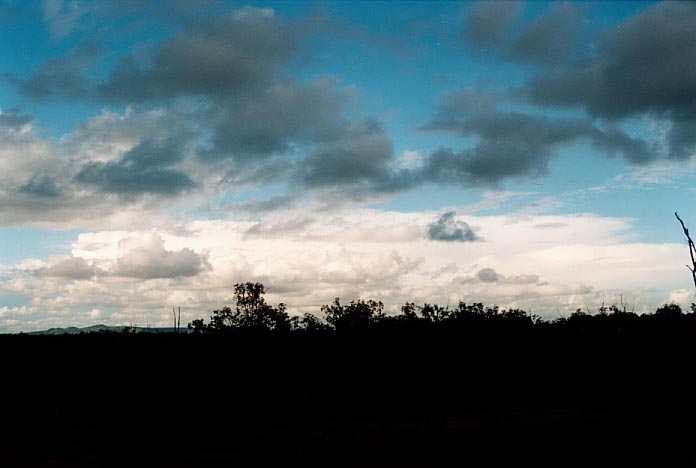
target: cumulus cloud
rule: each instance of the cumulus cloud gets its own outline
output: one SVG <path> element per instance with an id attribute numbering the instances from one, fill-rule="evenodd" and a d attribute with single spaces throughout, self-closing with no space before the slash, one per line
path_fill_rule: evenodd
<path id="1" fill-rule="evenodd" d="M 0 148 L 0 224 L 9 225 L 20 223 L 46 225 L 69 226 L 87 220 L 95 224 L 115 216 L 120 217 L 141 209 L 125 204 L 120 205 L 97 195 L 94 190 L 74 183 L 74 177 L 86 158 L 79 146 L 72 145 L 68 142 L 41 138 L 33 117 L 16 110 L 2 110 L 0 114 L 0 134 L 3 144 Z"/>
<path id="2" fill-rule="evenodd" d="M 380 186 L 389 180 L 388 164 L 393 158 L 393 146 L 384 129 L 379 122 L 373 119 L 366 119 L 343 131 L 341 137 L 320 146 L 308 156 L 300 168 L 301 181 L 306 185 L 312 187 L 332 186 L 359 183 L 366 183 L 372 186 Z"/>
<path id="3" fill-rule="evenodd" d="M 157 45 L 135 51 L 117 60 L 107 72 L 97 71 L 101 52 L 95 43 L 81 43 L 65 55 L 47 62 L 29 77 L 13 79 L 23 93 L 34 98 L 79 98 L 129 105 L 122 115 L 107 111 L 85 123 L 61 140 L 55 151 L 73 155 L 68 172 L 60 175 L 61 184 L 45 174 L 31 174 L 18 189 L 34 203 L 58 203 L 67 192 L 109 197 L 108 205 L 132 205 L 142 200 L 164 201 L 197 191 L 200 196 L 223 193 L 233 188 L 252 188 L 271 183 L 284 190 L 316 193 L 329 203 L 346 197 L 351 201 L 371 199 L 376 195 L 407 189 L 413 185 L 406 171 L 395 173 L 389 168 L 395 161 L 392 143 L 382 123 L 377 118 L 351 114 L 361 93 L 354 86 L 342 86 L 338 78 L 325 76 L 302 82 L 289 78 L 285 68 L 298 52 L 298 40 L 316 27 L 311 21 L 281 19 L 270 9 L 244 7 L 228 14 L 193 22 Z M 280 207 L 274 202 L 261 205 L 264 210 Z M 280 196 L 284 201 L 296 198 L 290 193 Z M 239 209 L 255 208 L 253 204 Z"/>
<path id="4" fill-rule="evenodd" d="M 485 268 L 480 270 L 476 273 L 475 278 L 479 281 L 485 283 L 490 283 L 497 282 L 502 278 L 494 269 L 490 268 Z"/>
<path id="5" fill-rule="evenodd" d="M 212 110 L 210 115 L 213 134 L 210 148 L 200 155 L 206 159 L 234 158 L 239 162 L 286 153 L 291 149 L 292 145 L 331 141 L 341 136 L 346 123 L 343 113 L 346 108 L 359 94 L 353 87 L 340 88 L 340 82 L 334 77 L 321 77 L 306 83 L 300 83 L 290 80 L 275 83 L 257 93 L 251 93 L 241 97 L 237 96 L 235 102 L 223 103 Z"/>
<path id="6" fill-rule="evenodd" d="M 539 65 L 520 89 L 459 89 L 446 94 L 422 130 L 459 136 L 470 142 L 462 149 L 448 145 L 433 151 L 420 151 L 417 159 L 397 158 L 387 127 L 381 119 L 355 112 L 362 92 L 354 86 L 343 86 L 337 77 L 324 76 L 302 80 L 288 70 L 297 65 L 303 38 L 318 31 L 316 25 L 305 19 L 282 19 L 271 9 L 246 7 L 212 17 L 207 12 L 156 44 L 135 47 L 128 53 L 102 64 L 104 40 L 79 41 L 62 56 L 50 59 L 27 76 L 11 78 L 23 94 L 38 99 L 79 98 L 128 106 L 122 114 L 107 111 L 83 124 L 57 142 L 33 140 L 61 157 L 51 158 L 53 167 L 38 166 L 15 179 L 5 197 L 11 205 L 31 206 L 37 212 L 65 213 L 77 205 L 90 208 L 102 201 L 112 212 L 142 209 L 143 200 L 172 204 L 193 193 L 203 198 L 229 191 L 270 185 L 283 193 L 265 202 L 226 205 L 232 210 L 270 210 L 289 206 L 301 196 L 325 200 L 327 207 L 370 201 L 430 184 L 464 187 L 498 187 L 506 181 L 546 176 L 552 161 L 565 149 L 583 143 L 608 156 L 620 155 L 632 164 L 648 164 L 664 156 L 658 144 L 625 132 L 619 119 L 651 111 L 669 122 L 669 154 L 676 158 L 687 157 L 696 138 L 693 110 L 688 105 L 689 73 L 663 71 L 667 81 L 653 69 L 676 70 L 676 49 L 686 58 L 682 65 L 689 69 L 690 43 L 686 38 L 693 8 L 684 4 L 659 4 L 601 34 L 595 53 L 592 48 L 596 36 L 583 25 L 584 7 L 572 4 L 552 4 L 530 22 L 522 21 L 522 3 L 483 2 L 467 8 L 463 37 L 471 47 L 495 47 L 501 50 L 498 59 Z M 509 104 L 517 98 L 542 108 L 551 106 L 584 107 L 589 117 L 542 117 L 540 111 L 509 111 Z M 68 3 L 48 2 L 46 20 L 70 23 Z M 32 127 L 20 113 L 0 115 L 0 126 L 19 125 Z M 653 41 L 649 52 L 640 49 L 641 30 L 649 30 Z M 108 16 L 104 6 L 78 14 Z M 655 56 L 663 66 L 646 66 L 648 56 Z M 614 77 L 627 77 L 629 82 L 616 87 Z M 634 67 L 650 68 L 651 79 Z M 17 155 L 23 149 L 13 145 L 11 151 Z"/>
<path id="7" fill-rule="evenodd" d="M 453 242 L 472 242 L 482 240 L 470 226 L 465 222 L 456 219 L 456 212 L 450 211 L 443 214 L 434 222 L 428 225 L 427 235 L 429 240 Z"/>
<path id="8" fill-rule="evenodd" d="M 435 213 L 404 213 L 354 209 L 339 216 L 322 212 L 311 214 L 317 222 L 291 227 L 287 236 L 280 235 L 284 221 L 278 213 L 260 221 L 278 231 L 250 236 L 247 231 L 258 222 L 222 220 L 190 221 L 183 228 L 142 231 L 101 231 L 81 234 L 73 244 L 72 256 L 38 260 L 4 268 L 2 290 L 35 297 L 26 318 L 8 310 L 7 320 L 0 320 L 0 328 L 17 330 L 20 326 L 9 319 L 43 328 L 57 316 L 68 317 L 71 311 L 99 309 L 103 314 L 99 321 L 118 324 L 131 323 L 169 324 L 171 307 L 181 305 L 185 321 L 208 316 L 213 309 L 232 302 L 232 285 L 245 281 L 260 281 L 267 286 L 270 302 L 286 301 L 292 313 L 314 312 L 337 296 L 347 300 L 360 297 L 382 300 L 395 312 L 405 300 L 455 305 L 459 300 L 523 308 L 550 318 L 557 317 L 556 308 L 565 312 L 615 301 L 621 295 L 635 305 L 637 312 L 651 312 L 673 293 L 675 283 L 687 291 L 690 279 L 683 272 L 683 245 L 634 243 L 625 240 L 633 225 L 629 220 L 591 216 L 531 216 L 519 219 L 506 216 L 476 216 L 476 223 L 486 234 L 486 242 L 478 242 L 465 249 L 453 249 L 451 243 L 422 239 Z M 90 321 L 88 314 L 78 317 L 70 319 L 87 325 Z M 674 299 L 689 299 L 675 293 Z"/>
<path id="9" fill-rule="evenodd" d="M 49 260 L 48 265 L 35 271 L 38 276 L 53 278 L 71 279 L 78 280 L 85 280 L 90 279 L 96 275 L 103 272 L 93 262 L 89 262 L 80 257 L 75 257 L 69 256 L 56 258 Z"/>
<path id="10" fill-rule="evenodd" d="M 211 96 L 228 96 L 266 82 L 275 75 L 279 68 L 290 60 L 297 52 L 297 41 L 302 31 L 275 15 L 272 9 L 245 7 L 240 10 L 216 19 L 201 22 L 167 39 L 157 46 L 152 56 L 144 59 L 132 54 L 120 60 L 111 71 L 105 81 L 97 87 L 97 93 L 104 98 L 130 102 L 171 98 L 183 94 Z"/>
<path id="11" fill-rule="evenodd" d="M 124 154 L 119 160 L 105 163 L 97 162 L 91 162 L 84 165 L 77 174 L 75 179 L 78 183 L 94 187 L 100 191 L 127 196 L 135 196 L 147 193 L 162 195 L 177 195 L 196 185 L 184 172 L 170 168 L 173 164 L 180 162 L 183 157 L 182 150 L 183 143 L 179 141 L 172 141 L 156 142 L 146 139 Z"/>
<path id="12" fill-rule="evenodd" d="M 473 276 L 461 277 L 455 277 L 453 281 L 465 284 L 485 284 L 496 283 L 500 285 L 534 285 L 539 283 L 539 276 L 535 274 L 524 274 L 514 275 L 507 277 L 499 273 L 495 269 L 488 267 L 478 270 Z M 545 286 L 545 284 L 541 284 L 540 286 Z"/>
<path id="13" fill-rule="evenodd" d="M 188 248 L 177 251 L 169 251 L 165 249 L 162 237 L 153 233 L 149 233 L 137 238 L 127 238 L 120 241 L 117 248 L 125 253 L 118 257 L 113 274 L 119 276 L 144 279 L 190 277 L 198 274 L 208 265 L 205 257 Z"/>
<path id="14" fill-rule="evenodd" d="M 425 169 L 428 179 L 479 185 L 494 185 L 508 178 L 539 177 L 547 174 L 550 161 L 563 149 L 575 143 L 585 141 L 609 155 L 620 154 L 633 163 L 644 163 L 653 160 L 658 156 L 651 152 L 650 144 L 643 140 L 632 138 L 616 127 L 604 130 L 585 119 L 573 118 L 553 118 L 516 112 L 488 111 L 469 112 L 466 106 L 443 104 L 434 118 L 422 130 L 453 133 L 465 137 L 475 137 L 479 140 L 475 147 L 456 152 L 449 148 L 442 148 L 432 153 Z"/>
<path id="15" fill-rule="evenodd" d="M 662 2 L 647 8 L 642 12 L 626 19 L 619 26 L 603 32 L 597 52 L 589 58 L 573 61 L 566 66 L 546 71 L 532 78 L 523 89 L 529 100 L 537 105 L 546 106 L 583 108 L 592 116 L 613 120 L 645 114 L 653 114 L 666 119 L 672 126 L 669 136 L 669 154 L 674 158 L 685 158 L 692 155 L 696 146 L 696 114 L 693 109 L 692 98 L 696 93 L 696 43 L 693 39 L 693 25 L 696 20 L 696 5 L 689 2 Z"/>

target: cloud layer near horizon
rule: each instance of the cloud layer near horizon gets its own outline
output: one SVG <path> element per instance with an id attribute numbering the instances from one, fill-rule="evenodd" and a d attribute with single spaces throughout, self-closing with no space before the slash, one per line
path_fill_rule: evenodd
<path id="1" fill-rule="evenodd" d="M 286 226 L 298 213 L 270 216 L 258 222 L 213 220 L 193 222 L 156 232 L 102 231 L 79 234 L 69 255 L 3 266 L 3 290 L 14 293 L 35 295 L 29 306 L 0 311 L 0 325 L 4 331 L 63 324 L 86 325 L 94 323 L 95 317 L 105 322 L 168 325 L 171 306 L 182 306 L 186 320 L 208 316 L 213 309 L 229 303 L 235 282 L 260 281 L 267 286 L 270 301 L 285 301 L 292 313 L 318 313 L 320 306 L 338 296 L 347 301 L 359 297 L 384 300 L 394 313 L 406 300 L 455 304 L 460 300 L 523 308 L 553 319 L 557 310 L 565 315 L 579 307 L 595 308 L 622 299 L 638 312 L 649 312 L 668 299 L 679 299 L 687 305 L 690 298 L 670 287 L 686 282 L 681 270 L 683 245 L 630 243 L 625 235 L 632 224 L 627 220 L 574 215 L 515 218 L 504 216 L 463 217 L 452 214 L 379 212 L 380 224 L 374 225 L 375 211 L 354 209 L 340 217 L 325 215 L 296 225 L 289 235 Z M 485 239 L 475 243 L 432 241 L 431 227 L 444 219 L 446 223 L 476 225 Z M 277 227 L 287 233 L 281 237 L 271 235 Z"/>

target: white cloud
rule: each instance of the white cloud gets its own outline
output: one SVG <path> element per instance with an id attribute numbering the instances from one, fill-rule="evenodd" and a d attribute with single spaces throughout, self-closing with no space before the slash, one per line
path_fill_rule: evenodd
<path id="1" fill-rule="evenodd" d="M 685 288 L 672 291 L 670 293 L 666 303 L 674 303 L 679 304 L 683 306 L 688 305 L 696 301 L 696 298 L 693 289 L 687 289 Z"/>
<path id="2" fill-rule="evenodd" d="M 461 216 L 464 221 L 480 227 L 485 242 L 452 244 L 426 240 L 427 225 L 438 215 L 434 212 L 404 213 L 364 209 L 338 214 L 312 213 L 313 222 L 296 226 L 286 235 L 247 235 L 254 222 L 227 220 L 201 220 L 148 231 L 102 231 L 80 234 L 73 245 L 72 257 L 52 257 L 45 261 L 31 259 L 3 269 L 5 291 L 37 297 L 31 305 L 38 308 L 26 323 L 11 325 L 8 320 L 21 320 L 19 312 L 8 311 L 0 321 L 0 327 L 18 329 L 53 322 L 56 315 L 77 323 L 90 324 L 90 310 L 101 310 L 100 320 L 106 323 L 168 325 L 172 306 L 182 306 L 184 320 L 209 316 L 211 310 L 230 303 L 234 283 L 258 280 L 267 286 L 269 302 L 287 302 L 291 312 L 319 312 L 319 307 L 337 297 L 347 300 L 360 297 L 382 300 L 394 311 L 406 300 L 455 304 L 460 300 L 523 308 L 551 319 L 580 307 L 595 310 L 602 303 L 618 303 L 620 296 L 638 312 L 651 312 L 669 297 L 686 307 L 689 303 L 689 277 L 684 270 L 683 245 L 629 242 L 632 220 L 584 215 L 534 216 L 522 219 L 503 216 Z M 298 213 L 275 214 L 259 222 L 281 226 Z M 86 275 L 85 264 L 100 274 Z M 683 291 L 674 291 L 674 285 L 683 285 Z"/>
<path id="3" fill-rule="evenodd" d="M 117 258 L 114 270 L 115 275 L 124 277 L 145 279 L 189 277 L 199 274 L 207 265 L 205 256 L 197 254 L 187 247 L 177 251 L 169 251 L 165 249 L 162 237 L 155 233 L 149 232 L 139 236 L 121 239 L 118 244 L 118 250 L 123 253 Z"/>

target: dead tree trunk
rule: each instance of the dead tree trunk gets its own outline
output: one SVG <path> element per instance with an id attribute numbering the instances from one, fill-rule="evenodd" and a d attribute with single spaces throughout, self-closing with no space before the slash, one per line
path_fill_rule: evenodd
<path id="1" fill-rule="evenodd" d="M 682 227 L 684 233 L 687 239 L 691 261 L 691 265 L 686 265 L 689 270 L 690 270 L 694 284 L 696 289 L 696 248 L 687 228 L 681 218 L 679 217 L 677 212 L 675 212 L 675 215 Z"/>

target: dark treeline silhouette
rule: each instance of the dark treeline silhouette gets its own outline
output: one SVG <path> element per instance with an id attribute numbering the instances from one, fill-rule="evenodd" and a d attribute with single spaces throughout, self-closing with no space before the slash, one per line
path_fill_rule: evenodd
<path id="1" fill-rule="evenodd" d="M 548 322 L 520 310 L 461 303 L 452 307 L 406 302 L 398 315 L 386 314 L 382 303 L 369 300 L 336 301 L 323 307 L 319 316 L 290 317 L 284 305 L 269 306 L 261 284 L 246 283 L 235 286 L 235 304 L 212 312 L 211 319 L 192 322 L 190 334 L 102 333 L 48 336 L 0 335 L 3 410 L 0 416 L 0 466 L 169 466 L 266 466 L 283 465 L 347 467 L 406 466 L 410 467 L 523 465 L 562 466 L 616 465 L 689 466 L 696 460 L 696 371 L 696 314 L 683 312 L 677 305 L 665 305 L 652 314 L 636 315 L 620 306 L 600 307 L 592 314 L 582 311 Z"/>
<path id="2" fill-rule="evenodd" d="M 547 321 L 538 316 L 516 308 L 507 309 L 481 304 L 460 302 L 454 307 L 426 303 L 422 305 L 407 301 L 397 315 L 387 315 L 384 311 L 384 303 L 372 300 L 356 299 L 344 306 L 337 297 L 331 304 L 321 306 L 321 318 L 306 312 L 302 317 L 290 316 L 283 302 L 274 307 L 265 302 L 265 287 L 260 283 L 239 283 L 234 286 L 235 310 L 227 306 L 213 312 L 208 323 L 199 318 L 189 323 L 188 328 L 193 334 L 222 334 L 252 332 L 304 332 L 317 333 L 377 330 L 381 332 L 441 329 L 451 332 L 469 331 L 478 333 L 497 330 L 521 330 L 533 328 L 589 330 L 593 329 L 626 333 L 632 330 L 653 330 L 660 327 L 668 327 L 696 325 L 696 304 L 692 304 L 690 313 L 685 313 L 678 304 L 665 304 L 651 314 L 637 314 L 627 309 L 626 305 L 600 305 L 595 313 L 579 308 L 568 316 Z"/>

